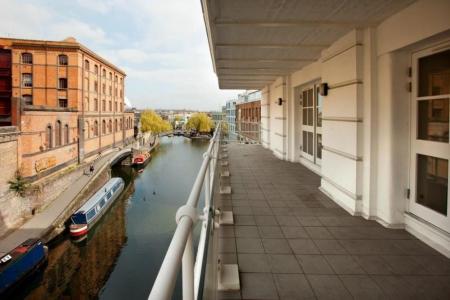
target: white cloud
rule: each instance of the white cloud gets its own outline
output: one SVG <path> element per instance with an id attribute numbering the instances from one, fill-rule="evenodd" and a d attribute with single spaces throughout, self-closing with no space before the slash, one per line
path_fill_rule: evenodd
<path id="1" fill-rule="evenodd" d="M 217 78 L 213 72 L 201 9 L 200 0 L 85 0 L 49 2 L 45 0 L 0 0 L 0 35 L 13 37 L 61 40 L 69 36 L 73 36 L 87 47 L 103 56 L 127 72 L 126 93 L 136 107 L 168 108 L 217 109 L 228 99 L 235 97 L 237 91 L 222 91 L 218 89 Z"/>

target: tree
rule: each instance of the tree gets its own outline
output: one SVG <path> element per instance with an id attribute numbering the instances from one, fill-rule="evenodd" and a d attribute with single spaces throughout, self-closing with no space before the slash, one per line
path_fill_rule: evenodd
<path id="1" fill-rule="evenodd" d="M 164 120 L 157 114 L 153 111 L 151 110 L 147 110 L 141 113 L 141 128 L 142 132 L 150 132 L 154 134 L 158 134 L 163 132 L 172 131 L 172 127 L 168 121 Z"/>
<path id="2" fill-rule="evenodd" d="M 211 128 L 212 130 L 214 128 L 214 124 L 210 117 L 205 113 L 194 113 L 189 119 L 187 123 L 186 124 L 186 129 L 191 130 L 189 129 L 193 129 L 199 132 L 205 133 L 207 132 L 211 132 Z"/>

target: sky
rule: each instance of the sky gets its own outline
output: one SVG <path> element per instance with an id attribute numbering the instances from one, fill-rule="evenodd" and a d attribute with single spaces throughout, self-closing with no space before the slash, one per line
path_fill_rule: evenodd
<path id="1" fill-rule="evenodd" d="M 135 108 L 172 108 L 202 110 L 218 110 L 229 99 L 235 98 L 240 91 L 232 90 L 219 90 L 216 76 L 213 70 L 201 7 L 200 0 L 0 0 L 0 36 L 4 37 L 55 40 L 62 40 L 71 35 L 84 45 L 119 67 L 127 73 L 125 95 Z"/>

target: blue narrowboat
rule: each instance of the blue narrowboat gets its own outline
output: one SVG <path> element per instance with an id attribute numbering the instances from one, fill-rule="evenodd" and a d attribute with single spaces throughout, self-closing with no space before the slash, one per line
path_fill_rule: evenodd
<path id="1" fill-rule="evenodd" d="M 79 237 L 88 233 L 88 232 L 108 209 L 111 205 L 118 197 L 124 189 L 124 182 L 122 178 L 116 177 L 111 179 L 101 188 L 80 208 L 71 216 L 70 232 L 71 236 Z"/>
<path id="2" fill-rule="evenodd" d="M 22 244 L 0 258 L 0 294 L 3 293 L 14 285 L 24 279 L 44 264 L 47 258 L 47 247 L 38 239 L 28 239 Z"/>

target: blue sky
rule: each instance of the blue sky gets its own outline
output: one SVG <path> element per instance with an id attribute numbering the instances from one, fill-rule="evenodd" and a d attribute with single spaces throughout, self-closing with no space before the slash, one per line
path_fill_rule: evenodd
<path id="1" fill-rule="evenodd" d="M 205 110 L 219 109 L 227 100 L 235 97 L 239 91 L 219 90 L 216 76 L 213 71 L 201 9 L 200 0 L 52 0 L 0 0 L 0 36 L 6 37 L 60 40 L 72 36 L 89 48 L 114 63 L 127 73 L 126 86 L 126 94 L 133 106 L 141 108 L 183 108 Z"/>

